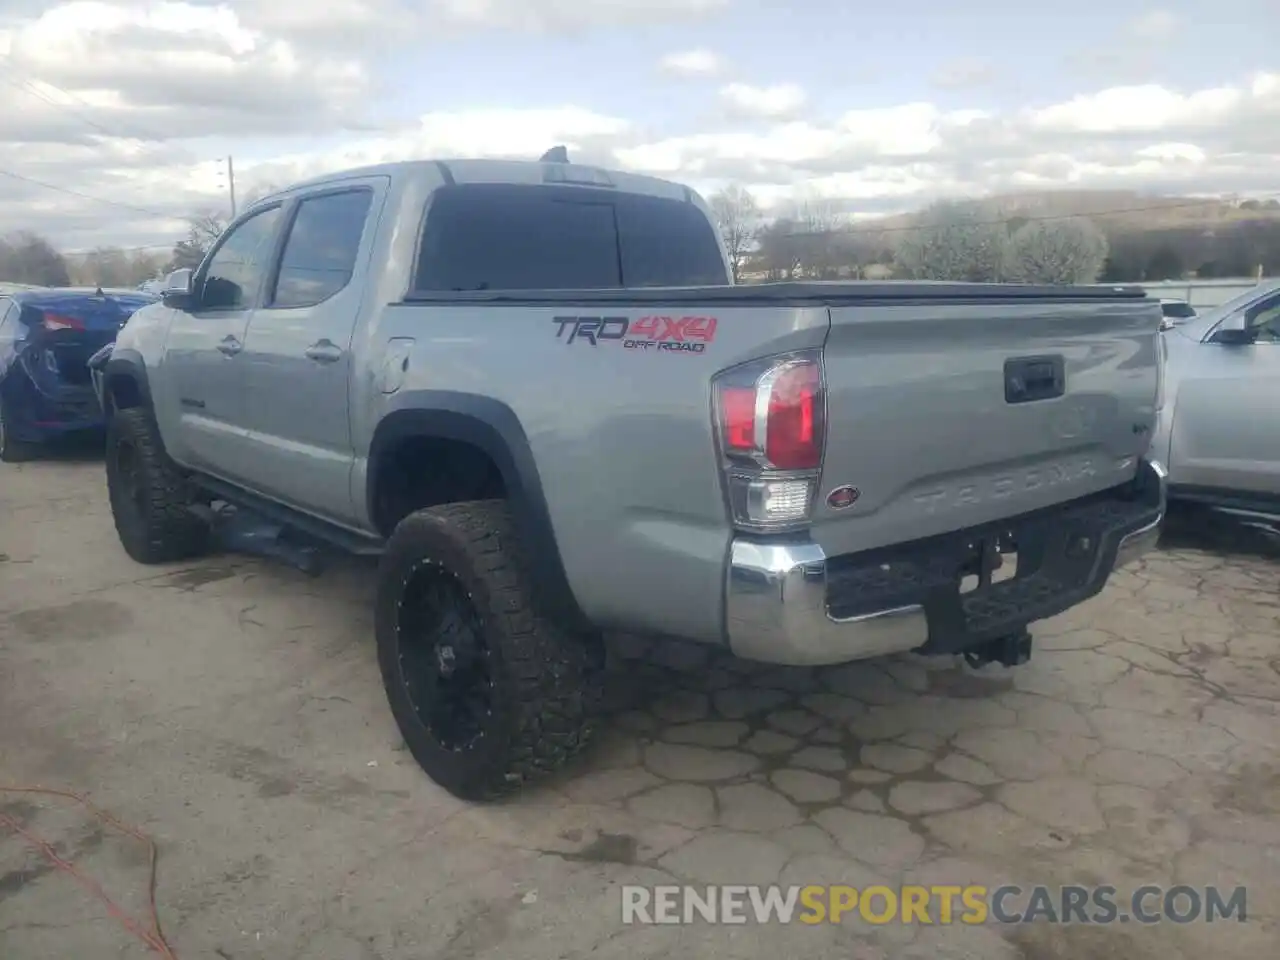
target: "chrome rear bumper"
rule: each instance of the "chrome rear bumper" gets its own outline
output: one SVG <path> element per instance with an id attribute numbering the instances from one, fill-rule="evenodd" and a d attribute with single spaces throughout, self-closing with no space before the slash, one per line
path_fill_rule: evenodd
<path id="1" fill-rule="evenodd" d="M 848 618 L 834 618 L 829 611 L 829 559 L 816 543 L 777 543 L 759 539 L 735 538 L 731 545 L 726 589 L 725 628 L 730 649 L 743 658 L 773 663 L 797 665 L 827 665 L 930 647 L 947 647 L 951 640 L 937 635 L 953 626 L 935 614 L 933 631 L 926 603 L 899 604 Z M 1100 591 L 1114 569 L 1130 564 L 1155 547 L 1165 513 L 1167 474 L 1160 462 L 1144 461 L 1140 478 L 1145 509 L 1142 526 L 1122 534 L 1120 530 L 1110 531 L 1110 547 L 1101 551 L 1078 600 L 1064 592 L 1056 610 L 1050 597 L 1044 614 L 1030 616 L 1021 625 L 1054 614 Z"/>
<path id="2" fill-rule="evenodd" d="M 1149 470 L 1158 489 L 1159 511 L 1157 518 L 1144 526 L 1128 534 L 1120 541 L 1113 569 L 1119 569 L 1135 562 L 1147 553 L 1155 549 L 1159 540 L 1167 508 L 1167 470 L 1159 461 L 1146 461 L 1146 466 Z"/>

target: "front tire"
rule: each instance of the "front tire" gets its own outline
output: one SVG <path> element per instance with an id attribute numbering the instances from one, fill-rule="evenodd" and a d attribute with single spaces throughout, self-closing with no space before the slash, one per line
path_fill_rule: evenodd
<path id="1" fill-rule="evenodd" d="M 115 526 L 122 545 L 129 556 L 141 564 L 155 564 L 178 561 L 198 556 L 207 550 L 210 532 L 207 524 L 190 510 L 192 500 L 188 484 L 166 453 L 151 411 L 143 406 L 114 411 L 108 424 L 105 455 L 108 491 Z"/>
<path id="2" fill-rule="evenodd" d="M 434 507 L 411 514 L 395 528 L 380 563 L 376 610 L 376 628 L 379 664 L 392 712 L 411 754 L 435 782 L 462 800 L 492 800 L 559 768 L 582 750 L 591 736 L 599 679 L 592 638 L 576 636 L 545 620 L 534 608 L 527 559 L 504 501 L 475 501 Z"/>

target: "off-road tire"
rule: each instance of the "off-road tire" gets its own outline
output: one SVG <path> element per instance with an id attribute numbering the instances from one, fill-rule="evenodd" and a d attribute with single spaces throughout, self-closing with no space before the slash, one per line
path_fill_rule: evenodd
<path id="1" fill-rule="evenodd" d="M 6 426 L 6 417 L 2 402 L 0 405 L 0 462 L 11 463 L 27 462 L 35 458 L 37 452 L 34 444 L 14 439 Z"/>
<path id="2" fill-rule="evenodd" d="M 391 710 L 409 750 L 431 779 L 461 800 L 494 800 L 562 767 L 586 746 L 593 731 L 602 679 L 596 637 L 577 635 L 550 622 L 536 609 L 529 571 L 531 559 L 520 543 L 506 503 L 497 499 L 444 505 L 415 512 L 397 524 L 380 562 L 376 607 L 376 630 L 379 664 Z M 455 750 L 442 745 L 419 715 L 404 675 L 401 641 L 401 607 L 421 569 L 433 565 L 452 577 L 471 599 L 489 660 L 490 711 L 478 740 Z"/>
<path id="3" fill-rule="evenodd" d="M 152 412 L 144 406 L 115 410 L 108 423 L 106 443 L 106 467 L 108 491 L 115 527 L 122 545 L 131 559 L 144 564 L 158 564 L 193 558 L 207 552 L 210 539 L 209 525 L 190 509 L 192 499 L 190 486 L 165 451 Z M 132 456 L 136 464 L 137 496 L 131 495 L 122 464 L 124 455 Z"/>

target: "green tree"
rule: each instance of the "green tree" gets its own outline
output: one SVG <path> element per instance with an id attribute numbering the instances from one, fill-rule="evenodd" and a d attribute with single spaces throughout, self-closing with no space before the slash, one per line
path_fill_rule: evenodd
<path id="1" fill-rule="evenodd" d="M 1180 279 L 1185 275 L 1185 268 L 1182 258 L 1177 251 L 1165 243 L 1157 248 L 1148 259 L 1143 279 L 1149 281 L 1171 280 Z"/>

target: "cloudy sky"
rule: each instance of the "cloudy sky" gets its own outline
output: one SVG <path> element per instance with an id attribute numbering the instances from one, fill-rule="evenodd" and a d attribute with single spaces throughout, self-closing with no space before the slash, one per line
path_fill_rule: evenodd
<path id="1" fill-rule="evenodd" d="M 744 183 L 768 206 L 809 197 L 831 198 L 858 215 L 910 209 L 936 196 L 1064 186 L 1119 187 L 1165 192 L 1280 194 L 1280 3 L 1275 0 L 1075 0 L 1041 6 L 1005 0 L 904 0 L 875 4 L 839 0 L 287 0 L 0 0 L 0 232 L 35 228 L 65 247 L 168 244 L 192 210 L 226 208 L 226 180 L 217 158 L 233 153 L 241 193 L 332 169 L 389 159 L 478 155 L 535 157 L 552 144 L 567 143 L 573 158 L 667 176 L 709 193 L 728 181 Z"/>

